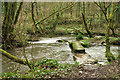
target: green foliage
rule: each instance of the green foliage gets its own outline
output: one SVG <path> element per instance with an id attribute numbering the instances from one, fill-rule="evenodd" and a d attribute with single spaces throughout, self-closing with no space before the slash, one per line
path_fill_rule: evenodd
<path id="1" fill-rule="evenodd" d="M 79 32 L 76 38 L 76 40 L 79 40 L 83 39 L 83 35 L 80 33 Z"/>
<path id="2" fill-rule="evenodd" d="M 47 28 L 45 29 L 51 29 L 50 25 L 49 25 L 45 27 Z"/>
<path id="3" fill-rule="evenodd" d="M 86 40 L 82 40 L 83 43 L 81 43 L 83 47 L 85 47 L 89 48 L 90 46 L 89 42 Z"/>
<path id="4" fill-rule="evenodd" d="M 2 78 L 52 78 L 60 76 L 58 77 L 60 77 L 64 75 L 65 77 L 66 74 L 70 76 L 69 73 L 70 71 L 75 69 L 79 65 L 78 62 L 75 62 L 75 64 L 58 64 L 58 62 L 56 60 L 52 59 L 43 59 L 39 61 L 38 62 L 39 65 L 28 71 L 27 72 L 26 70 L 24 75 L 19 73 L 19 71 L 13 72 L 4 73 L 0 74 L 2 75 Z"/>
<path id="5" fill-rule="evenodd" d="M 75 65 L 79 65 L 79 62 L 75 61 L 74 65 L 75 63 Z"/>
<path id="6" fill-rule="evenodd" d="M 19 71 L 15 72 L 4 73 L 0 74 L 2 77 L 3 78 L 20 78 L 21 74 L 20 75 Z"/>
<path id="7" fill-rule="evenodd" d="M 119 54 L 117 58 L 118 59 L 120 60 L 120 52 L 118 51 Z"/>
<path id="8" fill-rule="evenodd" d="M 120 38 L 113 37 L 109 37 L 111 45 L 112 44 L 118 44 L 119 46 L 120 42 Z"/>
<path id="9" fill-rule="evenodd" d="M 106 52 L 106 55 L 105 55 L 108 61 L 110 62 L 114 60 L 115 60 L 115 59 L 114 55 L 110 52 Z"/>
<path id="10" fill-rule="evenodd" d="M 56 68 L 58 66 L 58 62 L 56 60 L 52 59 L 43 59 L 39 61 L 38 60 L 38 64 L 41 66 L 44 66 L 52 68 Z"/>

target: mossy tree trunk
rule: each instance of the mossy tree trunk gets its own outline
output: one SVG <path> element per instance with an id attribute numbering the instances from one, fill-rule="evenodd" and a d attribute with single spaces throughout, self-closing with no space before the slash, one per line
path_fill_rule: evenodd
<path id="1" fill-rule="evenodd" d="M 8 58 L 14 61 L 15 62 L 26 65 L 30 64 L 29 65 L 32 63 L 29 61 L 27 61 L 23 59 L 18 58 L 14 56 L 2 49 L 0 49 L 0 50 L 2 54 L 3 55 Z"/>
<path id="2" fill-rule="evenodd" d="M 114 55 L 110 52 L 110 47 L 109 36 L 111 23 L 113 19 L 113 14 L 115 5 L 112 3 L 112 10 L 109 17 L 108 22 L 107 28 L 106 39 L 106 53 L 105 51 L 107 59 L 109 62 L 110 62 L 114 60 L 115 60 L 115 59 Z"/>
<path id="3" fill-rule="evenodd" d="M 42 30 L 41 26 L 39 26 L 41 30 L 41 32 L 38 28 L 37 25 L 35 25 L 36 22 L 34 16 L 34 3 L 36 2 L 32 2 L 31 5 L 31 7 L 32 11 L 31 9 L 32 18 L 34 25 L 34 27 L 37 29 L 34 31 L 38 32 L 37 31 L 40 33 L 43 33 L 43 28 Z"/>
<path id="4" fill-rule="evenodd" d="M 30 69 L 33 69 L 35 65 L 34 64 L 34 63 L 29 61 L 26 56 L 27 55 L 24 55 L 25 59 L 21 59 L 17 57 L 16 57 L 13 55 L 12 55 L 4 50 L 2 49 L 0 49 L 0 50 L 2 54 L 3 55 L 8 58 L 15 62 L 28 66 Z"/>
<path id="5" fill-rule="evenodd" d="M 2 26 L 2 37 L 3 49 L 12 48 L 13 48 L 14 42 L 15 34 L 12 33 L 14 29 L 14 27 L 13 27 L 17 22 L 20 11 L 23 3 L 22 1 L 19 6 L 18 8 L 17 5 L 19 3 L 13 2 L 4 2 L 3 7 L 4 5 L 4 18 Z"/>

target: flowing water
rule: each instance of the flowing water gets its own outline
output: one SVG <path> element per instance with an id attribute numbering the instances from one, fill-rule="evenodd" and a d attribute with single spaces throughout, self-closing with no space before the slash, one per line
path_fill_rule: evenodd
<path id="1" fill-rule="evenodd" d="M 33 45 L 27 46 L 25 49 L 27 57 L 29 60 L 34 59 L 38 59 L 36 60 L 43 58 L 45 58 L 56 59 L 59 63 L 64 64 L 62 63 L 67 63 L 74 64 L 74 57 L 73 57 L 74 55 L 78 57 L 77 61 L 82 64 L 83 63 L 87 62 L 91 60 L 91 61 L 93 60 L 106 61 L 105 54 L 105 46 L 94 46 L 89 48 L 85 48 L 85 52 L 88 54 L 77 54 L 72 53 L 70 48 L 69 47 L 69 46 L 68 42 L 63 42 L 61 43 L 56 41 L 59 40 L 64 39 L 70 41 L 75 41 L 75 37 L 54 37 L 52 38 L 40 38 L 40 40 L 35 42 L 32 42 Z M 11 60 L 6 58 L 7 57 L 2 56 L 2 68 L 3 72 L 7 72 L 13 70 L 17 70 L 17 69 L 21 71 L 22 72 L 27 69 L 29 68 L 27 66 L 21 65 L 18 63 L 16 63 L 12 61 Z M 23 49 L 22 48 L 18 48 L 16 49 L 7 51 L 14 55 L 22 59 L 24 59 L 23 53 Z M 118 54 L 118 46 L 111 46 L 111 51 L 117 58 Z M 80 56 L 82 55 L 82 57 Z"/>

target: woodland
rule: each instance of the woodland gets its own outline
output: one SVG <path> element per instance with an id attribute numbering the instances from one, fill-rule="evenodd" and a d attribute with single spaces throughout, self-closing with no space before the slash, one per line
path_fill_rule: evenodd
<path id="1" fill-rule="evenodd" d="M 2 69 L 7 70 L 0 73 L 2 79 L 5 78 L 62 78 L 82 78 L 80 79 L 86 78 L 90 79 L 95 78 L 100 80 L 103 78 L 107 80 L 119 80 L 120 78 L 120 31 L 119 33 L 120 27 L 120 2 L 2 2 L 2 7 L 1 11 L 2 15 L 1 19 L 2 27 L 0 38 L 1 38 L 0 43 L 0 50 L 2 57 Z M 27 69 L 25 71 L 24 69 L 26 65 Z M 29 53 L 28 51 L 28 47 L 30 47 Z M 99 50 L 102 53 L 98 54 Z M 98 63 L 103 62 L 103 65 Z M 6 66 L 8 62 L 9 66 Z M 94 50 L 93 53 L 90 51 Z M 103 57 L 104 59 L 99 60 Z M 98 58 L 94 57 L 98 56 Z M 115 48 L 115 50 L 112 49 Z M 117 52 L 114 51 L 117 50 Z M 71 61 L 71 63 L 68 62 Z"/>

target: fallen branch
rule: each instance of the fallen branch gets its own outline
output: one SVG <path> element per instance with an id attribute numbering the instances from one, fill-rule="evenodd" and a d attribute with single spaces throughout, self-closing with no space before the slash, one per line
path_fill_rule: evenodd
<path id="1" fill-rule="evenodd" d="M 8 58 L 14 61 L 15 62 L 26 65 L 31 64 L 31 62 L 29 61 L 27 62 L 26 60 L 18 58 L 14 56 L 2 49 L 0 49 L 0 50 L 2 54 L 3 55 Z"/>

